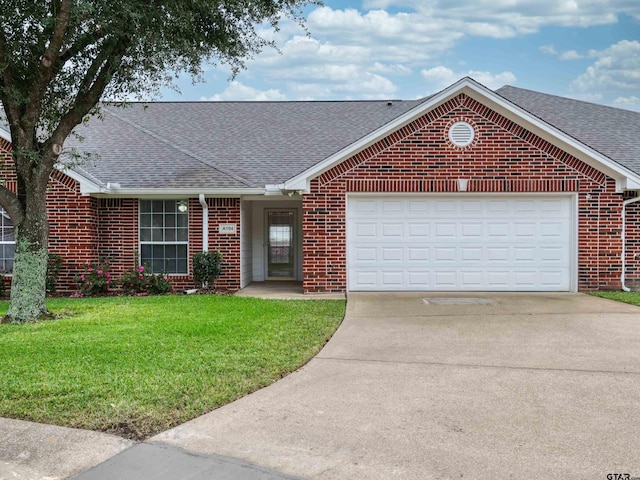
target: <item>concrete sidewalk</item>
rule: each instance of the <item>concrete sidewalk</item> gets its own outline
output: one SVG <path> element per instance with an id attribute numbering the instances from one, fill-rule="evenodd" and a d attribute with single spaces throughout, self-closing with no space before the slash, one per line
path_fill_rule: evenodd
<path id="1" fill-rule="evenodd" d="M 84 480 L 154 478 L 158 467 L 165 464 L 172 478 L 269 479 L 297 477 L 327 480 L 331 479 L 540 478 L 605 478 L 610 473 L 628 473 L 640 477 L 640 440 L 635 419 L 640 415 L 640 308 L 579 294 L 374 294 L 350 294 L 345 322 L 320 354 L 303 368 L 271 386 L 132 447 L 130 442 L 101 434 L 34 425 L 6 419 L 0 421 L 0 470 L 7 468 L 1 479 L 60 478 L 88 469 L 76 478 Z M 6 453 L 7 445 L 18 445 L 11 456 Z"/>
<path id="2" fill-rule="evenodd" d="M 115 436 L 92 431 L 67 428 L 4 418 L 0 418 L 0 480 L 37 480 L 41 479 L 54 480 L 63 479 L 84 471 L 112 457 L 122 451 L 132 446 L 134 442 Z"/>

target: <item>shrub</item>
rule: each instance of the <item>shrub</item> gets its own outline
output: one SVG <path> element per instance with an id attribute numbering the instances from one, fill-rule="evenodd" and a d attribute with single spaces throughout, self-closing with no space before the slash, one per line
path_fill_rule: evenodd
<path id="1" fill-rule="evenodd" d="M 221 269 L 222 253 L 219 251 L 210 251 L 206 252 L 201 252 L 194 255 L 193 260 L 194 280 L 197 284 L 201 284 L 203 288 L 210 288 L 218 277 L 219 277 Z"/>
<path id="2" fill-rule="evenodd" d="M 84 272 L 76 278 L 76 281 L 79 285 L 79 290 L 84 296 L 89 296 L 108 293 L 112 280 L 110 272 L 110 264 L 105 260 L 94 263 L 87 262 L 84 266 Z"/>
<path id="3" fill-rule="evenodd" d="M 148 288 L 148 276 L 144 266 L 137 267 L 139 268 L 129 270 L 124 273 L 120 283 L 124 292 L 127 294 L 136 294 L 146 292 Z"/>
<path id="4" fill-rule="evenodd" d="M 172 286 L 166 273 L 156 274 L 149 273 L 145 265 L 140 267 L 126 271 L 122 278 L 121 285 L 124 293 L 131 295 L 141 295 L 150 293 L 155 294 L 164 294 L 172 291 Z"/>
<path id="5" fill-rule="evenodd" d="M 158 274 L 152 275 L 152 281 L 150 287 L 150 292 L 154 294 L 163 294 L 168 293 L 172 291 L 172 286 L 169 280 L 169 276 L 164 273 L 162 274 Z"/>
<path id="6" fill-rule="evenodd" d="M 57 283 L 61 266 L 63 261 L 62 257 L 60 255 L 53 253 L 49 253 L 48 260 L 46 279 L 46 290 L 48 293 L 52 293 L 56 292 L 57 288 Z"/>

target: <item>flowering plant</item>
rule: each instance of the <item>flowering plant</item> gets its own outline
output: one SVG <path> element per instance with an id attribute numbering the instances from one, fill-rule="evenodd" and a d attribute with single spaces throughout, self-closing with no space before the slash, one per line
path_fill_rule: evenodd
<path id="1" fill-rule="evenodd" d="M 123 276 L 121 283 L 123 289 L 126 294 L 135 295 L 144 295 L 149 293 L 156 294 L 169 293 L 172 289 L 168 275 L 164 273 L 160 274 L 151 274 L 146 266 L 140 266 L 126 272 Z"/>
<path id="2" fill-rule="evenodd" d="M 108 293 L 110 287 L 112 283 L 112 277 L 110 271 L 110 265 L 107 260 L 102 260 L 97 262 L 87 262 L 83 267 L 83 273 L 76 277 L 76 281 L 79 285 L 79 291 L 84 295 L 89 296 Z"/>

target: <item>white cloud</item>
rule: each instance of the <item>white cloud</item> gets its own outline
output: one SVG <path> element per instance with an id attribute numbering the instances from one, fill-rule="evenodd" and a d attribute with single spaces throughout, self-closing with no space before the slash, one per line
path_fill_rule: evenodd
<path id="1" fill-rule="evenodd" d="M 640 91 L 640 41 L 623 40 L 602 51 L 590 51 L 589 56 L 597 59 L 586 71 L 572 82 L 572 88 L 578 92 L 587 92 L 619 89 L 626 90 L 634 89 Z"/>
<path id="2" fill-rule="evenodd" d="M 320 7 L 312 12 L 308 18 L 309 29 L 314 37 L 322 38 L 324 43 L 331 43 L 335 48 L 342 49 L 358 46 L 363 49 L 360 56 L 352 59 L 393 63 L 418 63 L 453 47 L 457 41 L 463 37 L 464 33 L 458 29 L 451 29 L 437 19 L 409 12 L 399 12 L 394 14 L 380 10 L 373 10 L 364 13 L 354 9 L 339 10 L 328 7 Z"/>
<path id="3" fill-rule="evenodd" d="M 543 53 L 557 57 L 561 60 L 575 60 L 587 58 L 581 54 L 574 50 L 569 50 L 561 52 L 556 49 L 554 45 L 544 45 L 538 48 Z"/>
<path id="4" fill-rule="evenodd" d="M 622 108 L 628 108 L 636 110 L 640 110 L 640 97 L 634 96 L 628 97 L 618 97 L 614 99 L 613 104 Z"/>
<path id="5" fill-rule="evenodd" d="M 265 25 L 263 35 L 277 44 L 281 52 L 268 48 L 248 63 L 248 68 L 227 89 L 212 98 L 219 99 L 284 99 L 389 98 L 402 86 L 401 97 L 428 94 L 428 88 L 440 89 L 468 75 L 491 88 L 516 83 L 516 75 L 505 66 L 486 66 L 484 58 L 457 56 L 456 46 L 467 48 L 478 37 L 502 39 L 533 34 L 548 26 L 568 27 L 614 24 L 623 13 L 640 19 L 640 3 L 636 0 L 455 0 L 363 0 L 360 9 L 325 6 L 313 9 L 307 16 L 307 23 L 311 36 L 306 36 L 295 22 L 283 21 L 277 33 Z M 539 51 L 565 61 L 594 58 L 593 68 L 577 79 L 570 93 L 575 96 L 596 93 L 598 81 L 602 81 L 607 68 L 599 65 L 606 53 L 582 50 L 560 49 L 550 44 L 541 46 Z M 456 65 L 455 71 L 440 65 Z M 326 3 L 341 4 L 337 0 Z"/>
<path id="6" fill-rule="evenodd" d="M 377 72 L 392 75 L 408 75 L 412 74 L 411 68 L 401 64 L 383 64 L 379 62 L 375 62 L 371 68 L 371 72 Z"/>
<path id="7" fill-rule="evenodd" d="M 586 56 L 580 54 L 575 50 L 569 50 L 562 52 L 559 56 L 560 60 L 573 60 L 584 59 L 585 57 Z"/>
<path id="8" fill-rule="evenodd" d="M 401 9 L 410 9 L 420 15 L 425 16 L 429 15 L 439 20 L 461 22 L 467 27 L 465 31 L 500 38 L 534 33 L 546 26 L 564 26 L 583 27 L 616 23 L 618 13 L 624 13 L 637 19 L 640 18 L 640 4 L 634 1 L 622 0 L 595 1 L 591 0 L 459 0 L 453 2 L 449 0 L 368 0 L 364 2 L 364 9 L 378 9 L 395 7 Z"/>
<path id="9" fill-rule="evenodd" d="M 202 98 L 199 100 L 214 101 L 274 101 L 285 100 L 285 96 L 280 91 L 275 89 L 271 89 L 263 91 L 247 86 L 234 79 L 222 93 L 216 94 L 208 98 Z"/>
<path id="10" fill-rule="evenodd" d="M 470 70 L 466 72 L 456 72 L 444 66 L 438 66 L 430 69 L 426 69 L 421 71 L 422 76 L 434 90 L 439 90 L 450 85 L 463 77 L 468 76 L 491 89 L 495 89 L 508 84 L 514 84 L 517 80 L 515 75 L 511 72 L 507 71 L 496 74 L 490 72 L 486 72 Z"/>

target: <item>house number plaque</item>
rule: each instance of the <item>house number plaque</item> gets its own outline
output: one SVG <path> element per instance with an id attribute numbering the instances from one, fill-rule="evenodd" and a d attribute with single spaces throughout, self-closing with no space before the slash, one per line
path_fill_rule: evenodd
<path id="1" fill-rule="evenodd" d="M 236 234 L 236 224 L 219 224 L 219 233 L 222 234 Z"/>

